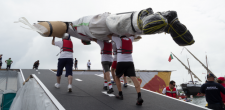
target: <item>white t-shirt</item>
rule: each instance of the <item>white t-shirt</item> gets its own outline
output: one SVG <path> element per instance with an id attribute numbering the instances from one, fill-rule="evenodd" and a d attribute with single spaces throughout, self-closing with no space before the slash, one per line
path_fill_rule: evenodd
<path id="1" fill-rule="evenodd" d="M 115 42 L 112 43 L 113 51 L 114 55 L 113 53 L 114 58 L 113 56 L 113 61 L 117 61 L 117 53 L 116 55 L 117 51 L 116 53 L 117 50 Z"/>
<path id="2" fill-rule="evenodd" d="M 73 58 L 73 53 L 68 51 L 62 51 L 63 49 L 62 50 L 63 42 L 64 41 L 55 41 L 55 46 L 58 46 L 60 49 L 60 53 L 61 51 L 59 58 Z"/>
<path id="3" fill-rule="evenodd" d="M 166 94 L 166 87 L 165 87 L 162 92 L 165 96 Z M 176 90 L 176 94 L 179 95 L 178 92 L 177 88 Z"/>
<path id="4" fill-rule="evenodd" d="M 87 65 L 90 66 L 91 64 L 91 62 L 87 62 Z"/>
<path id="5" fill-rule="evenodd" d="M 117 62 L 133 62 L 132 54 L 127 54 L 117 53 Z M 122 47 L 122 42 L 121 38 L 114 36 L 112 36 L 112 39 L 116 44 L 117 49 L 121 49 Z M 129 37 L 133 43 L 134 38 L 135 37 Z M 122 38 L 125 40 L 130 40 L 127 38 Z M 121 52 L 121 50 L 117 50 L 117 52 Z"/>
<path id="6" fill-rule="evenodd" d="M 101 54 L 101 61 L 107 61 L 112 62 L 113 60 L 113 59 L 112 55 L 106 54 Z M 97 40 L 97 42 L 99 45 L 101 49 L 101 51 L 104 47 L 104 42 L 100 40 Z M 108 42 L 108 41 L 107 40 L 107 42 Z"/>

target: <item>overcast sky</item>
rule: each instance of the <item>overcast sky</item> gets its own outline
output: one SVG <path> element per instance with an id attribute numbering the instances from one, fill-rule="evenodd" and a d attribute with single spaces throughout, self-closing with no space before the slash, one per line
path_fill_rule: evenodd
<path id="1" fill-rule="evenodd" d="M 35 23 L 39 20 L 50 21 L 74 21 L 84 16 L 100 14 L 106 12 L 117 13 L 142 10 L 151 7 L 154 12 L 173 10 L 177 11 L 179 20 L 190 30 L 196 42 L 192 45 L 187 47 L 192 53 L 204 63 L 206 54 L 208 55 L 209 68 L 217 77 L 225 75 L 225 62 L 224 58 L 225 54 L 224 50 L 225 46 L 224 42 L 225 40 L 225 21 L 224 8 L 225 0 L 188 0 L 184 1 L 180 0 L 111 0 L 113 1 L 105 0 L 4 0 L 0 0 L 0 54 L 3 54 L 3 61 L 11 57 L 13 61 L 12 68 L 31 69 L 33 64 L 36 60 L 40 60 L 40 69 L 56 69 L 57 65 L 58 57 L 55 55 L 59 53 L 59 48 L 51 45 L 52 38 L 42 37 L 36 32 L 21 28 L 22 24 L 18 24 L 12 23 L 22 17 L 27 18 L 30 23 Z M 187 58 L 189 58 L 192 71 L 201 79 L 205 82 L 205 76 L 206 70 L 184 49 L 181 55 L 182 48 L 175 43 L 169 34 L 160 33 L 162 34 L 149 35 L 141 36 L 144 38 L 134 44 L 133 58 L 136 69 L 145 70 L 175 70 L 171 76 L 171 80 L 175 80 L 178 84 L 191 79 L 187 70 L 174 58 L 171 62 L 167 62 L 171 51 L 187 65 Z M 74 49 L 74 58 L 78 58 L 78 69 L 86 69 L 86 64 L 89 59 L 92 64 L 91 69 L 102 69 L 100 51 L 100 47 L 94 42 L 90 45 L 83 45 L 79 39 L 72 38 Z M 6 64 L 3 64 L 2 68 L 6 68 Z"/>

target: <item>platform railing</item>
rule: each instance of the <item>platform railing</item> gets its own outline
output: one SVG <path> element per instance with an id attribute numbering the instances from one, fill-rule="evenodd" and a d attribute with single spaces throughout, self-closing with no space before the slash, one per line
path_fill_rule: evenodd
<path id="1" fill-rule="evenodd" d="M 26 81 L 25 79 L 22 71 L 20 68 L 20 75 L 22 78 L 24 82 L 23 84 L 24 84 L 28 81 L 29 81 L 30 78 L 34 78 L 36 81 L 38 83 L 45 93 L 56 107 L 58 110 L 66 110 L 59 102 L 52 94 L 42 82 L 35 74 L 30 75 L 29 79 L 28 77 Z"/>

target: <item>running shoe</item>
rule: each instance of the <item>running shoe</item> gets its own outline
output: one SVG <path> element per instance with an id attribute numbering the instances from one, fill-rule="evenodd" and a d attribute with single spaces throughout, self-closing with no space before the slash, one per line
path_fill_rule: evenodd
<path id="1" fill-rule="evenodd" d="M 144 102 L 142 98 L 140 96 L 137 100 L 136 106 L 137 105 L 142 105 L 143 101 Z"/>
<path id="2" fill-rule="evenodd" d="M 55 87 L 58 88 L 60 87 L 60 84 L 56 83 L 55 82 Z"/>
<path id="3" fill-rule="evenodd" d="M 103 88 L 104 90 L 108 90 L 107 86 L 104 86 Z"/>
<path id="4" fill-rule="evenodd" d="M 68 92 L 72 92 L 72 85 L 69 84 L 68 87 Z"/>
<path id="5" fill-rule="evenodd" d="M 110 82 L 114 85 L 115 85 L 117 84 L 113 81 Z"/>
<path id="6" fill-rule="evenodd" d="M 108 90 L 107 93 L 110 94 L 114 92 L 113 88 L 112 88 Z"/>
<path id="7" fill-rule="evenodd" d="M 116 98 L 122 100 L 123 100 L 123 95 L 119 96 L 121 95 L 117 95 Z"/>
<path id="8" fill-rule="evenodd" d="M 127 87 L 127 83 L 126 83 L 122 86 Z"/>

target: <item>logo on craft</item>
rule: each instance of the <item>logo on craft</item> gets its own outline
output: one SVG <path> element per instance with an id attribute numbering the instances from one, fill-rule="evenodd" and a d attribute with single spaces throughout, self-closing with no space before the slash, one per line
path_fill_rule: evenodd
<path id="1" fill-rule="evenodd" d="M 157 75 L 155 75 L 149 82 L 145 84 L 142 88 L 156 92 L 161 93 L 162 93 L 162 91 L 166 86 L 165 81 L 162 79 Z"/>
<path id="2" fill-rule="evenodd" d="M 143 79 L 138 78 L 137 79 L 141 86 L 142 80 Z"/>

